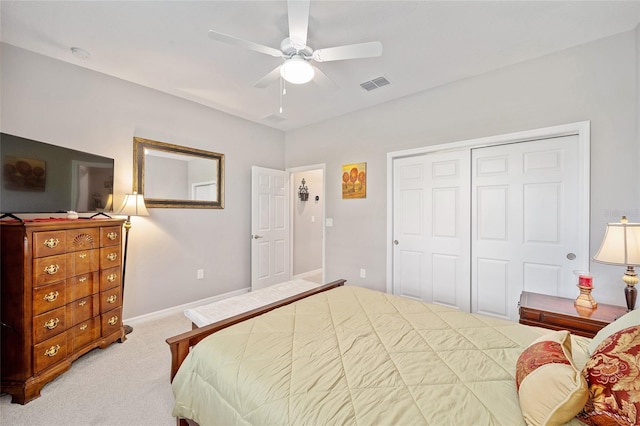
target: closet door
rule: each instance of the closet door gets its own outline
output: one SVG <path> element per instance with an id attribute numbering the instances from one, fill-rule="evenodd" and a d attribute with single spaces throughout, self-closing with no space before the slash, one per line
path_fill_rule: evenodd
<path id="1" fill-rule="evenodd" d="M 470 150 L 462 150 L 424 155 L 394 160 L 394 260 L 393 283 L 394 293 L 430 302 L 438 303 L 470 312 L 470 243 L 469 239 L 470 229 Z"/>
<path id="2" fill-rule="evenodd" d="M 574 270 L 578 268 L 578 260 L 589 254 L 580 252 L 579 223 L 574 219 L 579 217 L 579 160 L 577 135 L 482 148 L 472 149 L 472 281 L 472 311 L 513 320 L 518 318 L 518 300 L 522 290 L 571 297 L 576 296 Z"/>

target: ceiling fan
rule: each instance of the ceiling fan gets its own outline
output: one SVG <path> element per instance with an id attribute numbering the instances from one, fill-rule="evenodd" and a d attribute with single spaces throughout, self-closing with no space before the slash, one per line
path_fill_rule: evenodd
<path id="1" fill-rule="evenodd" d="M 382 56 L 382 45 L 380 41 L 376 41 L 314 50 L 307 44 L 307 38 L 310 0 L 287 0 L 288 12 L 289 36 L 282 41 L 279 49 L 274 48 L 238 38 L 209 29 L 210 38 L 230 45 L 243 47 L 257 52 L 284 59 L 284 63 L 280 65 L 256 82 L 253 86 L 262 88 L 267 86 L 281 77 L 288 82 L 295 84 L 304 84 L 315 78 L 315 82 L 324 87 L 334 88 L 335 84 L 319 69 L 311 64 L 311 62 L 324 62 Z"/>

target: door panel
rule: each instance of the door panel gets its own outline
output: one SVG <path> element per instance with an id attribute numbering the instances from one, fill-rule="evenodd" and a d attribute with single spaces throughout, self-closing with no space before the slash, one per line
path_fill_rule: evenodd
<path id="1" fill-rule="evenodd" d="M 468 151 L 459 151 L 394 159 L 394 242 L 393 285 L 394 293 L 423 300 L 442 304 L 466 311 L 470 311 L 469 266 L 469 196 L 470 156 Z"/>
<path id="2" fill-rule="evenodd" d="M 288 172 L 253 166 L 252 171 L 252 280 L 252 290 L 290 280 L 289 255 L 289 213 L 288 209 L 289 191 L 288 184 L 289 176 Z"/>
<path id="3" fill-rule="evenodd" d="M 572 284 L 575 279 L 572 271 L 577 268 L 577 262 L 567 259 L 567 253 L 580 251 L 578 223 L 573 219 L 579 216 L 578 205 L 579 182 L 578 175 L 578 136 L 563 137 L 475 149 L 472 154 L 472 206 L 472 254 L 477 269 L 472 270 L 472 286 L 473 312 L 484 313 L 514 320 L 518 318 L 517 303 L 522 290 L 570 297 L 574 295 Z"/>

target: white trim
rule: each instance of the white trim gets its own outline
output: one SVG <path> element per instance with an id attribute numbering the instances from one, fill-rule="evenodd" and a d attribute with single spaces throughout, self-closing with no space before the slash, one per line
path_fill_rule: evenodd
<path id="1" fill-rule="evenodd" d="M 590 121 L 582 121 L 567 124 L 506 134 L 473 139 L 462 141 L 391 152 L 387 153 L 387 219 L 386 290 L 389 294 L 393 292 L 393 206 L 393 161 L 398 158 L 420 155 L 440 151 L 446 151 L 484 147 L 521 142 L 532 140 L 573 135 L 578 135 L 580 162 L 579 167 L 580 181 L 590 184 Z M 586 207 L 581 209 L 581 215 L 576 218 L 581 229 L 590 230 L 590 185 L 585 185 L 579 196 L 579 204 Z M 585 253 L 589 254 L 589 231 L 581 236 L 580 246 L 585 248 Z M 588 260 L 585 266 L 588 270 L 589 264 Z"/>
<path id="2" fill-rule="evenodd" d="M 290 222 L 289 226 L 291 231 L 289 236 L 291 249 L 290 252 L 290 276 L 293 278 L 293 215 L 295 207 L 295 202 L 297 194 L 297 190 L 295 184 L 291 178 L 292 174 L 305 171 L 318 170 L 322 170 L 322 195 L 325 199 L 322 203 L 322 216 L 321 220 L 323 225 L 322 230 L 322 283 L 326 282 L 325 250 L 326 232 L 325 219 L 326 213 L 326 163 L 320 163 L 312 165 L 295 167 L 284 169 L 289 172 L 290 182 Z"/>
<path id="3" fill-rule="evenodd" d="M 123 323 L 130 325 L 134 325 L 144 323 L 149 321 L 163 318 L 177 313 L 181 313 L 188 309 L 197 307 L 232 297 L 250 292 L 250 287 L 246 287 L 246 288 L 203 299 L 177 306 L 130 318 L 123 319 Z"/>

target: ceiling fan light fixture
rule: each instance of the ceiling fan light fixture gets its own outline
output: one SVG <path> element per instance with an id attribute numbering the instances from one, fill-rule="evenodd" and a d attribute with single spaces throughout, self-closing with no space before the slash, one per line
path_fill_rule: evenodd
<path id="1" fill-rule="evenodd" d="M 280 73 L 282 77 L 288 82 L 294 84 L 304 84 L 312 80 L 314 76 L 314 70 L 310 63 L 305 60 L 301 55 L 294 55 L 293 57 L 285 61 L 285 63 L 281 66 Z"/>

